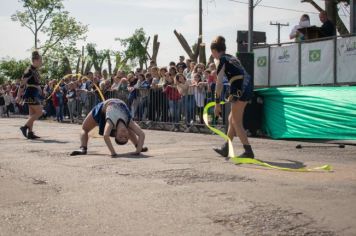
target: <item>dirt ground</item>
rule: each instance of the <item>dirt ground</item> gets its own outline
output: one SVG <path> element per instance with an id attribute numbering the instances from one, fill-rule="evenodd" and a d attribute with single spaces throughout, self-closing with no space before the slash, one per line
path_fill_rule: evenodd
<path id="1" fill-rule="evenodd" d="M 304 173 L 286 172 L 248 165 L 237 166 L 218 157 L 211 148 L 222 143 L 222 139 L 214 135 L 190 134 L 146 130 L 146 144 L 150 151 L 138 158 L 126 153 L 134 151 L 132 144 L 121 147 L 116 146 L 117 152 L 122 153 L 120 158 L 113 159 L 108 156 L 108 151 L 102 138 L 91 138 L 88 156 L 70 157 L 68 154 L 79 146 L 80 125 L 62 124 L 51 122 L 36 122 L 35 131 L 43 139 L 34 141 L 24 139 L 20 133 L 19 126 L 24 123 L 24 119 L 0 119 L 0 235 L 218 235 L 356 235 L 356 146 L 348 146 L 344 149 L 323 145 L 319 147 L 298 149 L 294 147 L 301 142 L 251 139 L 257 158 L 282 166 L 298 167 L 303 166 L 313 167 L 328 164 L 333 166 L 335 172 Z M 241 146 L 235 141 L 235 152 L 241 152 Z"/>

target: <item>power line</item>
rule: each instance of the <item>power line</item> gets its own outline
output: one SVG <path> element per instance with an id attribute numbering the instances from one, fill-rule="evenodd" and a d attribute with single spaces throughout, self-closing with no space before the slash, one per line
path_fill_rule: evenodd
<path id="1" fill-rule="evenodd" d="M 288 8 L 278 7 L 266 5 L 261 5 L 262 4 L 258 5 L 258 6 L 262 7 L 275 9 L 282 10 L 297 12 L 303 13 L 314 14 L 318 14 L 320 13 L 312 12 L 304 11 L 300 10 L 290 9 Z M 234 0 L 228 0 L 228 1 L 244 4 L 249 4 L 247 3 L 242 1 Z M 261 2 L 260 0 L 259 2 Z"/>

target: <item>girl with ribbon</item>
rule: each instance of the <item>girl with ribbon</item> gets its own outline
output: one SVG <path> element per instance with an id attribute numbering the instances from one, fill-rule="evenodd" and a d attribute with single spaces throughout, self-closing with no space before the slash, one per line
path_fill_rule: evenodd
<path id="1" fill-rule="evenodd" d="M 252 98 L 253 92 L 253 85 L 251 76 L 245 70 L 237 58 L 225 53 L 226 49 L 225 38 L 219 35 L 211 44 L 211 51 L 213 56 L 217 63 L 217 77 L 215 99 L 216 103 L 214 113 L 217 118 L 221 113 L 221 94 L 223 87 L 223 81 L 225 76 L 230 84 L 230 95 L 228 100 L 231 104 L 231 111 L 229 115 L 229 124 L 227 136 L 232 140 L 237 135 L 240 139 L 245 151 L 237 157 L 248 158 L 254 158 L 254 154 L 248 140 L 247 136 L 243 127 L 243 113 L 248 101 Z M 215 151 L 224 157 L 228 157 L 229 153 L 229 146 L 227 141 L 221 148 L 214 148 Z"/>

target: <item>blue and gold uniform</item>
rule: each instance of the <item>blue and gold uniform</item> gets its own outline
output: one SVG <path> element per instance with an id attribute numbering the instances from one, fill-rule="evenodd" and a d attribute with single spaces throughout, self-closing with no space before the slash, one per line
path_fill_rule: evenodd
<path id="1" fill-rule="evenodd" d="M 40 87 L 40 77 L 39 73 L 36 68 L 32 65 L 25 71 L 24 77 L 23 75 L 24 80 L 26 78 L 28 79 L 26 84 L 25 85 L 25 91 L 23 96 L 24 102 L 28 104 L 29 105 L 40 105 L 43 98 L 41 94 Z"/>
<path id="2" fill-rule="evenodd" d="M 230 84 L 230 94 L 229 99 L 228 97 L 229 102 L 244 101 L 248 101 L 252 98 L 253 94 L 253 83 L 252 78 L 246 71 L 237 58 L 231 55 L 227 54 L 223 54 L 220 58 L 217 67 L 217 73 L 218 75 L 223 72 L 227 78 Z"/>
<path id="3" fill-rule="evenodd" d="M 122 100 L 118 99 L 109 99 L 108 101 L 102 102 L 98 104 L 92 109 L 91 113 L 94 119 L 98 125 L 99 127 L 99 135 L 103 135 L 106 122 L 108 119 L 113 125 L 113 130 L 116 130 L 116 127 L 119 121 L 123 122 L 124 123 L 126 127 L 128 127 L 130 122 L 132 119 L 129 109 L 125 103 Z"/>

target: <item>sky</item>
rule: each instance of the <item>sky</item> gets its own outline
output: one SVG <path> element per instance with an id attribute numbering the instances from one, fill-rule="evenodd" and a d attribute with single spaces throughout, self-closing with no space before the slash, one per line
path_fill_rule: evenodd
<path id="1" fill-rule="evenodd" d="M 173 32 L 174 28 L 183 35 L 191 46 L 197 41 L 198 33 L 198 0 L 63 0 L 64 6 L 67 11 L 80 22 L 89 26 L 86 42 L 79 42 L 78 47 L 87 43 L 95 43 L 99 49 L 105 49 L 118 50 L 123 49 L 115 38 L 126 38 L 133 34 L 135 30 L 142 27 L 148 36 L 152 38 L 154 34 L 158 34 L 160 45 L 157 62 L 159 66 L 165 66 L 171 61 L 178 61 L 179 55 L 187 56 Z M 207 44 L 207 49 L 216 35 L 223 35 L 226 39 L 228 53 L 235 54 L 237 50 L 237 30 L 248 30 L 248 5 L 238 2 L 248 2 L 248 0 L 233 1 L 229 0 L 203 0 L 203 41 Z M 254 31 L 266 31 L 268 43 L 277 43 L 277 26 L 271 26 L 269 22 L 289 23 L 290 26 L 281 28 L 281 42 L 288 42 L 290 32 L 294 25 L 298 24 L 300 16 L 305 12 L 309 14 L 312 25 L 321 26 L 316 9 L 308 3 L 302 3 L 298 0 L 262 0 L 260 4 L 255 7 L 254 14 Z M 29 57 L 33 43 L 33 35 L 27 28 L 21 27 L 19 23 L 11 21 L 11 15 L 22 8 L 21 3 L 15 0 L 1 0 L 0 13 L 0 58 L 10 58 L 23 59 Z M 292 11 L 263 7 L 270 6 L 298 10 Z M 319 5 L 324 7 L 324 0 L 315 0 Z M 152 40 L 148 51 L 152 53 Z M 348 21 L 344 23 L 349 27 Z M 210 55 L 209 50 L 206 55 Z"/>

